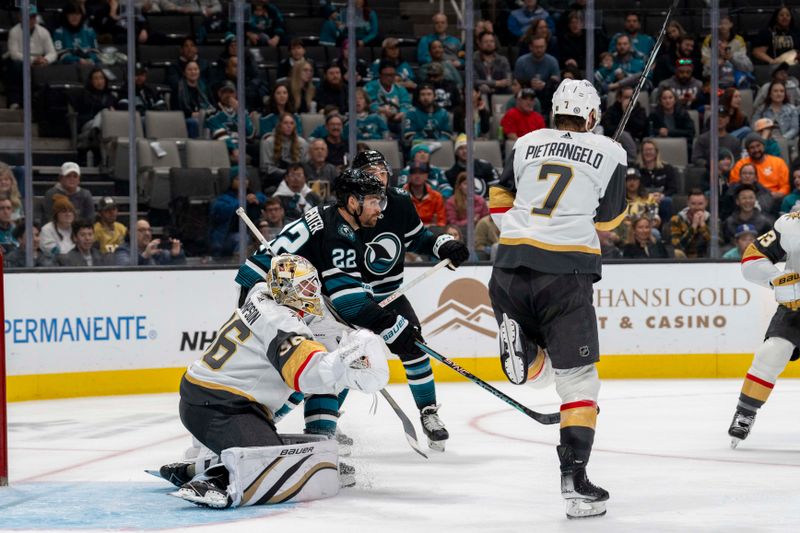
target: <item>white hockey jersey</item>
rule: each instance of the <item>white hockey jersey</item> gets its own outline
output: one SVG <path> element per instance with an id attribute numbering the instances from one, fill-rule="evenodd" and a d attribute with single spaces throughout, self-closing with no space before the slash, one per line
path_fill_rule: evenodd
<path id="1" fill-rule="evenodd" d="M 189 366 L 181 384 L 181 398 L 191 404 L 208 404 L 235 407 L 250 405 L 254 402 L 266 408 L 271 417 L 281 408 L 293 392 L 332 394 L 339 392 L 324 382 L 318 371 L 319 355 L 335 350 L 343 332 L 349 328 L 335 321 L 327 308 L 323 317 L 308 315 L 304 318 L 290 308 L 279 305 L 268 295 L 266 283 L 258 283 L 251 290 L 245 302 L 219 330 L 215 341 L 202 357 Z"/>
<path id="2" fill-rule="evenodd" d="M 499 246 L 495 266 L 506 268 L 526 267 L 545 273 L 590 273 L 600 277 L 601 251 L 596 229 L 610 230 L 617 226 L 625 216 L 625 195 L 626 153 L 620 145 L 609 138 L 597 134 L 548 129 L 541 129 L 527 134 L 516 141 L 498 185 L 490 189 L 490 211 L 500 231 Z"/>
<path id="3" fill-rule="evenodd" d="M 754 243 L 750 244 L 742 255 L 742 269 L 743 275 L 747 280 L 762 286 L 770 288 L 770 281 L 783 273 L 774 264 L 785 260 L 785 272 L 800 272 L 800 213 L 796 212 L 783 215 L 776 220 L 772 230 L 758 237 Z"/>

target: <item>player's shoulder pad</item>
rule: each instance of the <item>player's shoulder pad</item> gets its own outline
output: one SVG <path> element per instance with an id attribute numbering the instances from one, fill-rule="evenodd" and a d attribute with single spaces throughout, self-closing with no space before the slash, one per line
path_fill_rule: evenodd
<path id="1" fill-rule="evenodd" d="M 628 161 L 627 153 L 619 142 L 609 137 L 602 135 L 592 134 L 593 139 L 597 145 L 602 150 L 615 160 L 615 162 L 624 166 L 627 166 L 627 159 Z"/>
<path id="2" fill-rule="evenodd" d="M 800 236 L 800 212 L 794 212 L 790 213 L 787 213 L 779 217 L 775 222 L 773 226 L 776 232 L 787 236 L 796 237 Z"/>
<path id="3" fill-rule="evenodd" d="M 245 302 L 238 311 L 244 320 L 252 327 L 261 320 L 265 326 L 269 324 L 278 329 L 285 331 L 291 331 L 310 335 L 307 325 L 298 312 L 292 308 L 278 304 L 270 295 L 268 286 L 266 282 L 259 282 L 251 289 Z"/>

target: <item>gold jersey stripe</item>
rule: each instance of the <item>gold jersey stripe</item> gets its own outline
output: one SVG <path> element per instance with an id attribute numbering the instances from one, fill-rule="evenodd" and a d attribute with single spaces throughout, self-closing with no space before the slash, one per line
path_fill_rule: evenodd
<path id="1" fill-rule="evenodd" d="M 596 407 L 579 407 L 577 408 L 561 411 L 561 418 L 560 427 L 563 428 L 573 426 L 582 426 L 594 429 L 596 425 L 597 411 Z"/>
<path id="2" fill-rule="evenodd" d="M 524 245 L 532 246 L 538 248 L 549 251 L 560 252 L 575 252 L 601 255 L 601 250 L 598 248 L 593 248 L 588 246 L 576 245 L 560 245 L 547 243 L 528 238 L 513 238 L 501 237 L 499 240 L 499 244 L 507 245 L 511 246 Z"/>
<path id="3" fill-rule="evenodd" d="M 310 356 L 316 351 L 327 352 L 325 346 L 317 342 L 308 340 L 304 340 L 294 348 L 281 369 L 282 377 L 289 387 L 297 390 L 297 381 Z"/>
<path id="4" fill-rule="evenodd" d="M 225 391 L 245 398 L 255 403 L 259 403 L 254 397 L 235 388 L 216 383 L 201 380 L 191 375 L 187 372 L 185 376 L 187 380 L 194 384 L 208 389 Z"/>
<path id="5" fill-rule="evenodd" d="M 762 259 L 762 258 L 767 259 L 766 255 L 761 252 L 753 243 L 750 243 L 744 252 L 742 262 L 746 262 L 751 260 Z"/>
<path id="6" fill-rule="evenodd" d="M 514 194 L 503 188 L 494 186 L 490 187 L 489 196 L 489 204 L 490 208 L 505 207 L 512 207 L 515 199 Z"/>
<path id="7" fill-rule="evenodd" d="M 614 229 L 621 224 L 625 217 L 627 213 L 623 212 L 613 220 L 605 222 L 596 222 L 594 227 L 598 230 L 603 231 L 610 231 Z"/>

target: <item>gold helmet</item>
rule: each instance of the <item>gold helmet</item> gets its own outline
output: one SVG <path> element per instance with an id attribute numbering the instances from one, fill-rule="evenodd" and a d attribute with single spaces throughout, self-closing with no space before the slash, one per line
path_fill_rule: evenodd
<path id="1" fill-rule="evenodd" d="M 267 275 L 266 280 L 273 298 L 278 304 L 287 306 L 302 312 L 323 316 L 323 310 L 321 298 L 321 284 L 315 267 L 306 259 L 298 255 L 282 254 L 272 259 L 270 269 Z"/>

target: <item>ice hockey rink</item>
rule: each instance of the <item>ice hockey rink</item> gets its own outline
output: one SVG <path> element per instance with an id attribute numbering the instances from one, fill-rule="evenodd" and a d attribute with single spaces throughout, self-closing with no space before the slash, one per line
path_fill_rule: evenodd
<path id="1" fill-rule="evenodd" d="M 11 403 L 9 407 L 10 487 L 0 489 L 0 530 L 129 530 L 266 531 L 326 532 L 379 531 L 794 531 L 800 530 L 800 493 L 796 490 L 800 469 L 800 380 L 780 380 L 768 404 L 761 410 L 751 438 L 732 451 L 726 432 L 739 393 L 739 380 L 606 380 L 601 392 L 597 439 L 589 470 L 590 478 L 612 493 L 606 517 L 573 521 L 565 519 L 554 446 L 558 438 L 557 426 L 542 426 L 470 383 L 445 383 L 438 385 L 441 414 L 452 436 L 446 452 L 423 460 L 407 445 L 398 419 L 381 398 L 376 415 L 369 414 L 373 397 L 351 392 L 340 425 L 355 441 L 352 457 L 344 460 L 357 468 L 357 485 L 330 499 L 314 502 L 213 511 L 167 496 L 172 486 L 142 472 L 179 458 L 191 441 L 178 419 L 176 394 L 143 395 Z M 536 410 L 551 412 L 559 407 L 554 391 L 497 384 L 502 390 Z M 410 416 L 416 414 L 406 385 L 389 385 L 389 390 Z M 297 409 L 279 425 L 283 433 L 302 428 L 302 415 Z"/>

